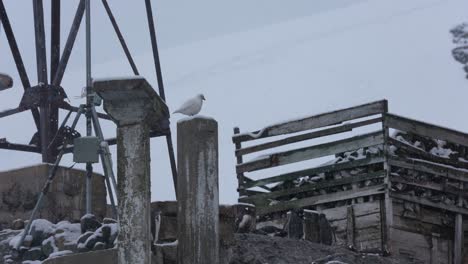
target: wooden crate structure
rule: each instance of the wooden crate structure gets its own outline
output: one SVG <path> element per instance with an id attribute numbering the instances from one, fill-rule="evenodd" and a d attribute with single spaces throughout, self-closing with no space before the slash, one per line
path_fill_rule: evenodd
<path id="1" fill-rule="evenodd" d="M 253 132 L 242 133 L 235 127 L 233 138 L 237 162 L 236 171 L 238 180 L 239 202 L 255 204 L 260 221 L 282 216 L 286 212 L 293 209 L 312 209 L 325 213 L 335 229 L 338 244 L 350 246 L 360 251 L 370 251 L 389 252 L 412 260 L 416 263 L 461 263 L 464 233 L 463 217 L 468 215 L 465 184 L 468 180 L 468 163 L 467 158 L 468 134 L 390 114 L 386 99 L 349 108 L 272 125 Z M 437 154 L 438 149 L 429 151 L 420 146 L 425 142 L 432 142 L 457 146 L 459 159 Z M 328 163 L 313 162 L 330 156 L 334 159 Z M 422 141 L 417 141 L 405 140 L 405 137 Z M 356 135 L 356 130 L 362 134 Z"/>

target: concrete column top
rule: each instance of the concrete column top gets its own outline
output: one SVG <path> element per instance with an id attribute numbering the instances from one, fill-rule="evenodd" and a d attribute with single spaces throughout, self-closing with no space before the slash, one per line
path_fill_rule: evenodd
<path id="1" fill-rule="evenodd" d="M 165 103 L 147 81 L 144 77 L 137 76 L 137 77 L 114 78 L 108 79 L 97 79 L 93 81 L 94 89 L 97 93 L 104 101 L 104 109 L 117 125 L 121 126 L 138 123 L 146 121 L 152 130 L 157 129 L 160 121 L 169 117 L 169 110 Z"/>

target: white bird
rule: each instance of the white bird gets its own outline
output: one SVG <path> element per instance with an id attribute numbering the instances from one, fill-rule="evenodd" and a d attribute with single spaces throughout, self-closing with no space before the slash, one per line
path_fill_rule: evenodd
<path id="1" fill-rule="evenodd" d="M 185 115 L 192 116 L 198 114 L 202 108 L 203 100 L 206 100 L 203 94 L 199 94 L 195 96 L 195 97 L 188 100 L 180 106 L 177 110 L 173 112 L 173 114 L 178 113 L 184 114 Z"/>

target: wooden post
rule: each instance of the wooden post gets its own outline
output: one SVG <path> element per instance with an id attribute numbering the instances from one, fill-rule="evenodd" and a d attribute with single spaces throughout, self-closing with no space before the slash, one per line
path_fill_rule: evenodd
<path id="1" fill-rule="evenodd" d="M 387 124 L 386 117 L 386 113 L 388 113 L 388 103 L 386 103 L 383 115 L 383 120 L 384 146 L 384 169 L 386 173 L 384 180 L 386 186 L 384 195 L 384 199 L 381 203 L 381 218 L 382 240 L 382 251 L 390 253 L 392 249 L 391 246 L 391 231 L 393 223 L 393 207 L 392 200 L 390 196 L 391 186 L 391 182 L 390 178 L 391 172 L 391 168 L 388 161 L 389 149 L 389 145 L 388 140 L 390 136 L 389 133 L 389 128 Z"/>
<path id="2" fill-rule="evenodd" d="M 289 238 L 298 239 L 302 239 L 304 235 L 303 224 L 303 220 L 301 216 L 300 215 L 300 210 L 291 210 L 291 211 L 287 213 L 288 219 L 286 226 L 286 230 L 288 237 Z"/>
<path id="3" fill-rule="evenodd" d="M 246 193 L 244 189 L 243 182 L 244 184 L 244 173 L 237 173 L 238 183 L 238 188 L 239 196 L 241 197 L 245 195 Z M 243 162 L 243 157 L 241 156 L 237 156 L 236 159 L 237 160 L 237 164 L 242 164 Z M 240 142 L 236 142 L 235 145 L 235 149 L 238 150 L 242 148 L 242 147 Z M 234 133 L 235 135 L 240 133 L 240 131 L 239 127 L 235 127 L 234 129 Z"/>
<path id="4" fill-rule="evenodd" d="M 218 174 L 218 128 L 216 120 L 207 118 L 195 117 L 179 121 L 177 125 L 177 153 L 179 170 L 178 179 L 178 249 L 177 256 L 178 264 L 194 264 L 219 263 L 219 207 Z"/>
<path id="5" fill-rule="evenodd" d="M 347 230 L 346 228 L 347 236 L 347 246 L 350 248 L 355 249 L 355 219 L 354 208 L 351 204 L 351 206 L 348 206 L 347 211 Z"/>
<path id="6" fill-rule="evenodd" d="M 440 263 L 439 259 L 438 248 L 438 241 L 440 237 L 440 234 L 436 233 L 432 233 L 432 241 L 431 258 L 431 264 L 438 264 Z"/>
<path id="7" fill-rule="evenodd" d="M 459 213 L 455 215 L 455 223 L 454 244 L 454 264 L 462 264 L 463 258 L 463 238 L 464 234 L 463 227 L 463 215 Z M 457 206 L 462 207 L 463 205 L 463 200 L 461 196 L 458 196 Z M 463 186 L 463 183 L 459 183 L 461 187 Z M 463 188 L 459 188 L 462 190 Z"/>
<path id="8" fill-rule="evenodd" d="M 319 223 L 320 213 L 316 211 L 306 210 L 304 210 L 304 239 L 315 243 L 320 243 L 320 229 L 319 231 L 320 226 Z"/>

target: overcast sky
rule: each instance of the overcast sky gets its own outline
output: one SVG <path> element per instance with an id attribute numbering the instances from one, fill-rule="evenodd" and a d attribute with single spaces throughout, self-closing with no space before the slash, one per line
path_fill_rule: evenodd
<path id="1" fill-rule="evenodd" d="M 461 66 L 452 59 L 450 52 L 452 45 L 449 30 L 458 23 L 468 20 L 468 2 L 460 0 L 396 0 L 392 1 L 336 0 L 271 0 L 201 1 L 153 1 L 168 104 L 172 110 L 186 99 L 202 91 L 207 99 L 202 114 L 217 118 L 220 128 L 220 198 L 223 203 L 232 203 L 237 199 L 236 186 L 234 148 L 230 140 L 233 126 L 240 126 L 241 131 L 256 130 L 271 123 L 300 116 L 310 115 L 384 98 L 389 99 L 392 112 L 468 132 L 468 125 L 466 121 L 468 88 Z M 143 1 L 108 0 L 141 72 L 156 88 L 154 69 Z M 132 75 L 128 65 L 100 1 L 93 1 L 93 77 L 104 77 Z M 32 84 L 38 83 L 36 78 L 32 4 L 28 1 L 4 0 Z M 153 200 L 174 199 L 164 139 L 152 139 L 152 188 Z M 83 102 L 72 97 L 79 95 L 84 84 L 84 31 L 81 30 L 62 84 L 75 105 Z M 17 83 L 14 88 L 0 93 L 0 109 L 17 107 L 23 91 L 3 32 L 0 35 L 0 72 L 10 73 Z M 35 130 L 29 112 L 0 120 L 0 138 L 5 137 L 12 142 L 27 143 Z M 41 162 L 38 155 L 0 151 L 0 171 Z M 62 3 L 62 48 L 79 1 L 69 0 Z M 103 120 L 103 127 L 107 136 L 115 135 L 115 128 L 112 123 Z M 45 0 L 45 14 L 49 14 L 50 1 Z M 179 115 L 171 120 L 175 139 L 175 125 Z M 46 22 L 48 42 L 50 22 L 48 17 Z M 66 157 L 64 164 L 71 165 L 71 157 Z"/>

